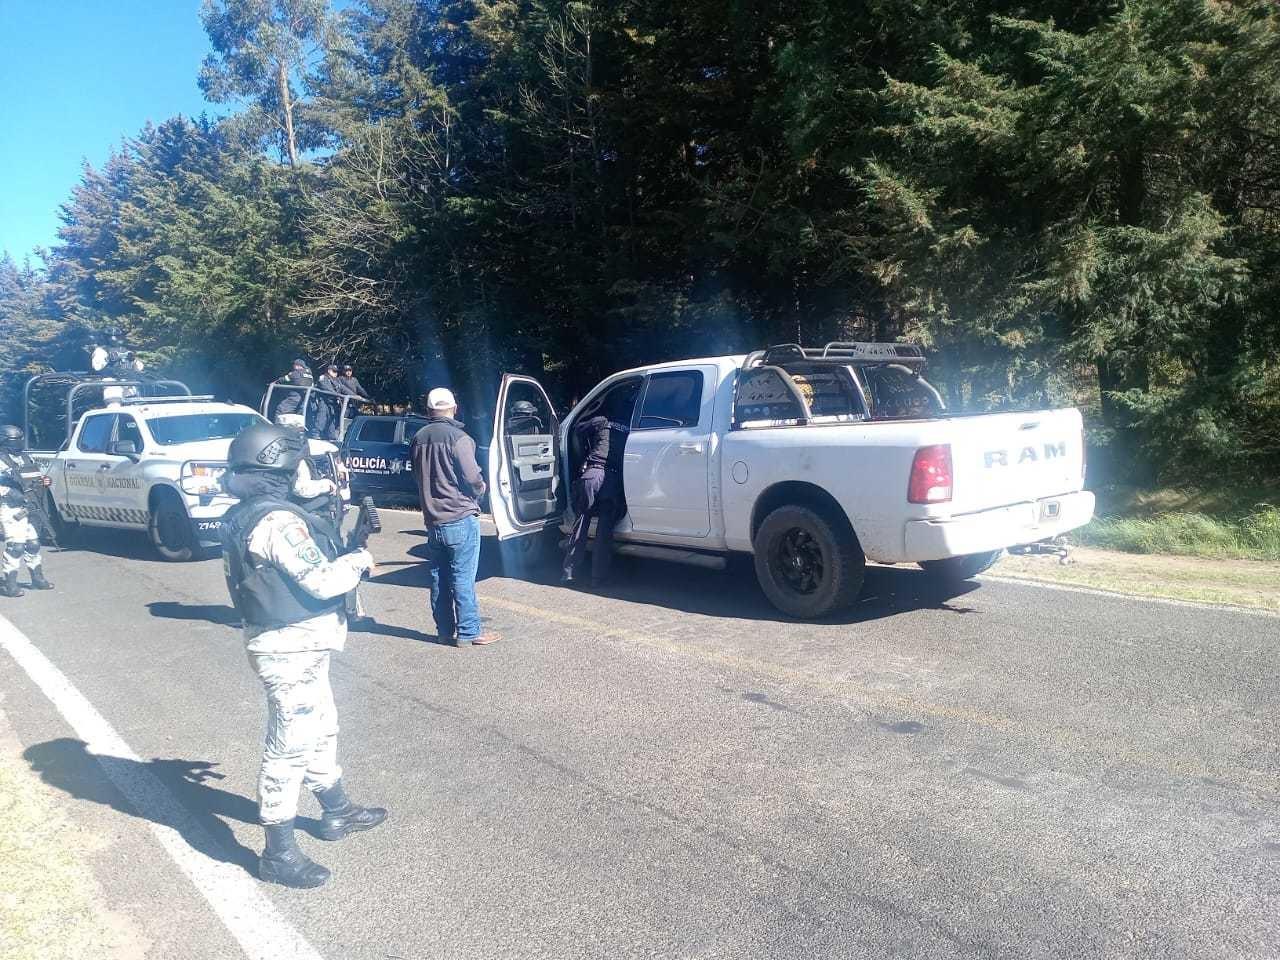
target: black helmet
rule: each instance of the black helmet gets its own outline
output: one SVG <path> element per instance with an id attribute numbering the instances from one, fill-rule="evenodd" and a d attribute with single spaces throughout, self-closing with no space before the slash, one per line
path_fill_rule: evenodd
<path id="1" fill-rule="evenodd" d="M 22 429 L 15 425 L 10 424 L 0 427 L 0 444 L 6 449 L 17 451 L 23 450 L 24 445 L 24 433 Z"/>
<path id="2" fill-rule="evenodd" d="M 517 401 L 511 405 L 510 411 L 513 415 L 535 417 L 537 416 L 537 408 L 531 401 Z"/>
<path id="3" fill-rule="evenodd" d="M 306 437 L 295 429 L 264 423 L 256 423 L 242 430 L 231 443 L 228 454 L 228 465 L 231 470 L 256 469 L 287 472 L 291 473 L 296 470 L 306 451 Z"/>

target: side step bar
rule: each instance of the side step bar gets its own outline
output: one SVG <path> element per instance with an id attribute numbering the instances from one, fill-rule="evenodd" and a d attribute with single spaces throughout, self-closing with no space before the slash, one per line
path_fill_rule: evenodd
<path id="1" fill-rule="evenodd" d="M 724 570 L 727 565 L 727 557 L 697 552 L 682 548 L 637 544 L 615 543 L 615 552 L 619 555 L 672 562 L 713 570 Z"/>

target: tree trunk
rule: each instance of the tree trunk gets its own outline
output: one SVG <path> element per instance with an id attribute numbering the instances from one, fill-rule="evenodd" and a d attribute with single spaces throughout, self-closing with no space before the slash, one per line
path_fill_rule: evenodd
<path id="1" fill-rule="evenodd" d="M 283 115 L 284 127 L 288 160 L 291 167 L 296 167 L 298 158 L 295 133 L 293 122 L 293 105 L 290 95 L 287 66 L 282 59 L 277 65 L 277 82 L 281 108 Z"/>

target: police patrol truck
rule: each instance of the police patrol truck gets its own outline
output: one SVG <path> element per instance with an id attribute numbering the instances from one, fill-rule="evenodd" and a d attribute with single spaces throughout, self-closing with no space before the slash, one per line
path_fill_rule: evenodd
<path id="1" fill-rule="evenodd" d="M 137 381 L 52 373 L 32 380 L 27 389 L 27 434 L 32 455 L 43 463 L 50 479 L 47 508 L 61 542 L 83 526 L 145 531 L 158 555 L 169 561 L 185 561 L 196 557 L 205 549 L 218 546 L 221 517 L 236 500 L 223 493 L 220 482 L 231 440 L 245 427 L 265 419 L 251 407 L 214 400 L 211 396 L 194 396 L 178 381 Z M 310 440 L 312 474 L 337 480 L 347 496 L 333 443 Z M 54 386 L 58 404 L 43 402 L 45 417 L 41 418 L 40 386 Z M 65 429 L 65 424 L 74 424 L 57 450 L 40 450 Z M 65 409 L 59 409 L 65 389 Z"/>

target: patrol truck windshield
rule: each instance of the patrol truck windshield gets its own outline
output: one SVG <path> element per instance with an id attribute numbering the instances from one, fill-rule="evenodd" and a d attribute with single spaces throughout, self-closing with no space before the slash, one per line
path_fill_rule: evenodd
<path id="1" fill-rule="evenodd" d="M 209 440 L 235 438 L 245 427 L 261 422 L 261 417 L 246 413 L 212 413 L 162 417 L 149 420 L 148 425 L 157 444 L 172 445 Z"/>

